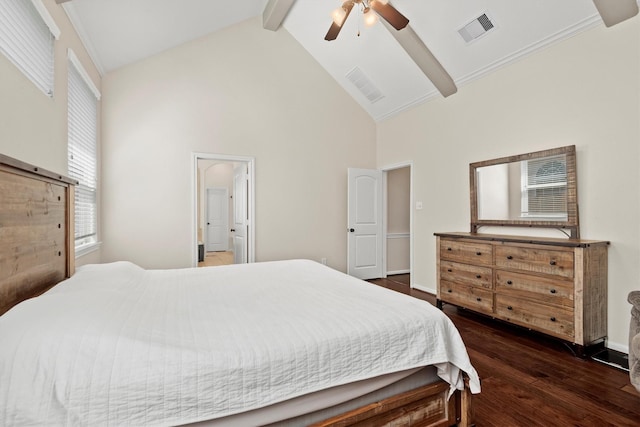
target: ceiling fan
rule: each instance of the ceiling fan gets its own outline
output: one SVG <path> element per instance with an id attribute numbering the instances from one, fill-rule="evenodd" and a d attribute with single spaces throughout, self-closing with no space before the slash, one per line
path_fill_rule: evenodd
<path id="1" fill-rule="evenodd" d="M 406 17 L 399 12 L 386 0 L 345 0 L 341 7 L 332 12 L 333 22 L 324 39 L 330 41 L 335 40 L 341 30 L 344 23 L 355 6 L 361 7 L 364 18 L 367 25 L 373 25 L 377 20 L 377 14 L 388 22 L 395 30 L 400 30 L 406 27 L 409 21 Z"/>

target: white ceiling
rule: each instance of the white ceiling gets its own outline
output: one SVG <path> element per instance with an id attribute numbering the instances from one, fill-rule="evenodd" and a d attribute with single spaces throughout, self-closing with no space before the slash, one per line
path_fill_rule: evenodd
<path id="1" fill-rule="evenodd" d="M 603 25 L 592 0 L 393 0 L 394 7 L 410 19 L 410 25 L 449 73 L 461 91 L 464 84 L 548 45 L 596 25 Z M 375 120 L 382 120 L 428 99 L 442 96 L 381 23 L 368 29 L 361 22 L 361 14 L 354 8 L 336 41 L 327 42 L 324 37 L 331 23 L 330 12 L 341 4 L 341 0 L 296 0 L 282 25 Z M 268 0 L 73 0 L 63 5 L 97 65 L 103 74 L 185 42 L 262 14 Z M 457 29 L 486 12 L 496 27 L 482 37 L 467 44 L 458 33 Z M 344 76 L 355 67 L 359 68 L 382 93 L 384 97 L 373 104 Z"/>

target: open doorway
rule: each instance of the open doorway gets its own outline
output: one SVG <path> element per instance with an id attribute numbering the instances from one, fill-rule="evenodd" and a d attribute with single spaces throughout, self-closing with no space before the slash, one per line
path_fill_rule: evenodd
<path id="1" fill-rule="evenodd" d="M 412 264 L 412 212 L 411 189 L 411 164 L 403 164 L 383 169 L 384 175 L 385 206 L 386 210 L 385 216 L 385 268 L 386 276 L 394 276 L 410 283 L 410 276 Z"/>
<path id="2" fill-rule="evenodd" d="M 254 177 L 255 159 L 250 157 L 222 155 L 202 153 L 193 153 L 193 229 L 194 252 L 193 257 L 193 266 L 211 266 L 255 262 L 255 231 L 254 223 L 255 202 Z"/>

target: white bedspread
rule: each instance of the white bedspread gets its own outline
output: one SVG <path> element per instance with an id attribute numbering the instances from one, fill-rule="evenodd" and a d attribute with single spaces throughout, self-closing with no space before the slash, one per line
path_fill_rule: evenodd
<path id="1" fill-rule="evenodd" d="M 479 392 L 480 384 L 457 330 L 446 316 L 428 303 L 360 281 L 312 261 L 296 260 L 234 266 L 171 270 L 145 270 L 126 262 L 80 267 L 75 275 L 41 296 L 21 303 L 0 318 L 0 425 L 174 425 L 210 419 L 254 409 L 322 389 L 409 368 L 437 364 L 440 376 L 457 388 L 462 388 L 461 369 L 470 376 L 472 392 Z"/>

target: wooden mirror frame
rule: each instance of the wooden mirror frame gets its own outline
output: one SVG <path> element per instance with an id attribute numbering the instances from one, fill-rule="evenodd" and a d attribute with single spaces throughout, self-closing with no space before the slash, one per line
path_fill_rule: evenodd
<path id="1" fill-rule="evenodd" d="M 483 226 L 499 226 L 532 227 L 551 228 L 567 230 L 570 238 L 580 238 L 577 195 L 576 154 L 575 145 L 557 148 L 473 163 L 469 164 L 470 181 L 471 233 L 477 233 L 479 228 Z M 560 155 L 566 155 L 567 188 L 567 221 L 535 220 L 491 220 L 478 218 L 478 201 L 477 196 L 478 192 L 476 175 L 478 168 L 499 164 L 503 164 Z"/>

